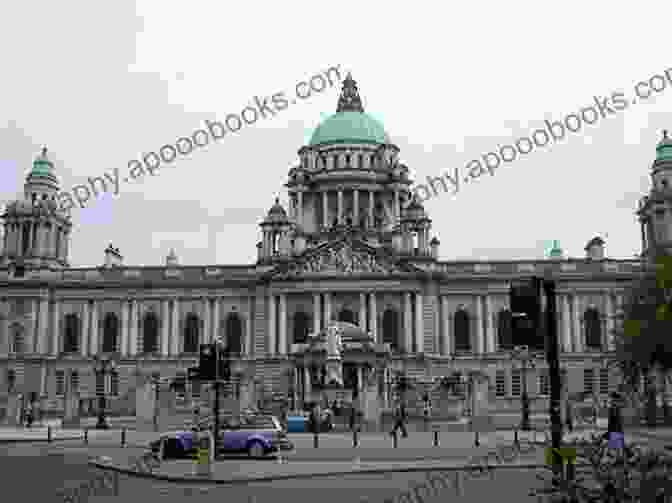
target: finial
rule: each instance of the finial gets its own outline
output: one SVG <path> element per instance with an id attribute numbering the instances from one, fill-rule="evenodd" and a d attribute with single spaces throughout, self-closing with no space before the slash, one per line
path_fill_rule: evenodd
<path id="1" fill-rule="evenodd" d="M 42 156 L 46 156 L 47 152 L 47 147 L 45 146 L 43 146 L 41 150 Z"/>
<path id="2" fill-rule="evenodd" d="M 668 139 L 668 130 L 664 129 L 666 130 L 663 130 L 663 139 Z"/>
<path id="3" fill-rule="evenodd" d="M 279 205 L 279 197 L 276 197 L 275 200 L 275 204 L 278 205 Z"/>

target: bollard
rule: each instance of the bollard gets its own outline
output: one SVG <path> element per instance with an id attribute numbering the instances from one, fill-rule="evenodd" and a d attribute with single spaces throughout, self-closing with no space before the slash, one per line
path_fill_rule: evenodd
<path id="1" fill-rule="evenodd" d="M 477 447 L 481 446 L 480 445 L 479 432 L 475 432 L 475 441 L 474 445 Z"/>
<path id="2" fill-rule="evenodd" d="M 393 433 L 393 447 L 396 448 L 398 447 L 398 435 L 396 429 Z"/>
<path id="3" fill-rule="evenodd" d="M 84 431 L 84 444 L 88 444 L 88 428 L 85 428 Z"/>
<path id="4" fill-rule="evenodd" d="M 359 444 L 358 437 L 358 431 L 355 427 L 355 429 L 353 429 L 353 447 L 357 448 Z"/>
<path id="5" fill-rule="evenodd" d="M 52 429 L 50 425 L 49 425 L 47 429 L 47 440 L 50 444 L 52 441 Z"/>
<path id="6" fill-rule="evenodd" d="M 438 430 L 436 430 L 432 433 L 434 433 L 434 439 L 433 446 L 435 447 L 439 447 L 439 439 Z"/>
<path id="7" fill-rule="evenodd" d="M 314 448 L 318 448 L 319 447 L 319 443 L 318 434 L 316 431 L 314 434 Z"/>
<path id="8" fill-rule="evenodd" d="M 126 446 L 126 428 L 122 428 L 121 433 L 121 446 L 124 447 Z"/>

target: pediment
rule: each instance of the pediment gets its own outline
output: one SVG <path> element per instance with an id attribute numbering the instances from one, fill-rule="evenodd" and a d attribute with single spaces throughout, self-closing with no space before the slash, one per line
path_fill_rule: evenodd
<path id="1" fill-rule="evenodd" d="M 308 251 L 302 256 L 286 264 L 280 265 L 272 275 L 274 277 L 288 277 L 309 274 L 339 275 L 378 274 L 382 275 L 395 273 L 412 272 L 412 268 L 405 264 L 399 263 L 390 256 L 380 250 L 360 241 L 350 240 L 342 240 L 325 244 Z"/>

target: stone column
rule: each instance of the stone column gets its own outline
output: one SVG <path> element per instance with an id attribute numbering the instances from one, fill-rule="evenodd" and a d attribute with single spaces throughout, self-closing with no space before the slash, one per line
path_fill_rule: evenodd
<path id="1" fill-rule="evenodd" d="M 371 190 L 369 190 L 369 214 L 368 216 L 369 220 L 368 224 L 371 229 L 374 225 L 374 192 Z"/>
<path id="2" fill-rule="evenodd" d="M 421 353 L 424 352 L 424 340 L 423 313 L 423 297 L 421 293 L 416 293 L 415 296 L 416 307 L 415 312 L 415 322 L 416 341 L 417 353 Z"/>
<path id="3" fill-rule="evenodd" d="M 81 337 L 81 345 L 80 349 L 82 357 L 86 357 L 88 354 L 88 345 L 90 333 L 89 334 L 90 322 L 90 310 L 89 301 L 85 300 L 83 308 L 82 326 Z"/>
<path id="4" fill-rule="evenodd" d="M 297 224 L 301 227 L 303 227 L 303 193 L 300 189 L 297 193 L 297 201 L 298 205 L 297 212 Z"/>
<path id="5" fill-rule="evenodd" d="M 378 337 L 377 326 L 377 301 L 375 292 L 371 292 L 369 295 L 370 303 L 369 315 L 370 319 L 370 331 L 373 336 L 376 343 L 380 343 L 383 341 Z"/>
<path id="6" fill-rule="evenodd" d="M 32 323 L 31 330 L 26 331 L 26 336 L 24 345 L 25 347 L 25 351 L 29 353 L 34 353 L 35 351 L 36 336 L 37 320 L 37 312 L 39 300 L 35 299 L 30 301 L 30 307 L 31 311 L 29 316 Z"/>
<path id="7" fill-rule="evenodd" d="M 121 304 L 121 347 L 120 351 L 122 356 L 124 357 L 128 356 L 129 352 L 129 299 L 122 299 Z"/>
<path id="8" fill-rule="evenodd" d="M 314 333 L 318 333 L 320 330 L 321 304 L 320 301 L 320 293 L 313 293 L 313 327 Z"/>
<path id="9" fill-rule="evenodd" d="M 578 294 L 575 292 L 573 296 L 573 307 L 572 311 L 573 321 L 574 349 L 575 352 L 583 352 L 583 339 L 581 319 L 580 306 Z"/>
<path id="10" fill-rule="evenodd" d="M 220 331 L 220 297 L 215 297 L 213 301 L 213 316 L 212 333 L 210 337 L 210 341 L 214 343 L 218 340 Z"/>
<path id="11" fill-rule="evenodd" d="M 412 324 L 413 322 L 412 317 L 411 300 L 411 296 L 410 292 L 404 292 L 404 332 L 405 348 L 404 348 L 407 353 L 411 353 L 413 350 L 413 337 L 412 339 L 413 328 Z"/>
<path id="12" fill-rule="evenodd" d="M 607 351 L 613 351 L 615 347 L 613 330 L 615 329 L 615 313 L 613 297 L 613 293 L 609 291 L 606 294 L 606 332 L 605 336 L 606 340 L 606 345 L 605 346 Z"/>
<path id="13" fill-rule="evenodd" d="M 484 345 L 483 322 L 484 315 L 483 296 L 476 296 L 476 309 L 477 313 L 476 318 L 476 354 L 483 354 L 484 350 Z"/>
<path id="14" fill-rule="evenodd" d="M 326 190 L 322 192 L 323 212 L 323 225 L 324 227 L 328 227 L 329 223 L 328 214 L 328 193 Z"/>
<path id="15" fill-rule="evenodd" d="M 572 320 L 570 314 L 570 304 L 569 295 L 565 294 L 560 295 L 562 319 L 562 342 L 563 352 L 570 353 L 572 352 Z"/>
<path id="16" fill-rule="evenodd" d="M 332 311 L 332 294 L 328 292 L 324 294 L 325 302 L 325 313 L 324 328 L 328 327 L 331 321 Z"/>
<path id="17" fill-rule="evenodd" d="M 447 296 L 440 296 L 441 302 L 442 324 L 443 349 L 441 355 L 446 356 L 452 354 L 451 342 L 450 333 L 450 318 L 449 313 L 448 300 Z"/>
<path id="18" fill-rule="evenodd" d="M 210 309 L 211 300 L 209 297 L 205 297 L 202 299 L 203 307 L 203 317 L 204 317 L 202 341 L 200 341 L 204 344 L 208 344 L 212 342 L 211 337 L 211 307 Z"/>
<path id="19" fill-rule="evenodd" d="M 400 215 L 400 201 L 399 192 L 396 188 L 394 191 L 394 209 L 393 213 L 394 217 L 394 225 L 397 225 L 399 223 Z"/>
<path id="20" fill-rule="evenodd" d="M 130 326 L 129 335 L 130 333 L 129 342 L 129 346 L 128 351 L 131 356 L 137 355 L 138 349 L 138 312 L 139 308 L 137 299 L 131 299 L 130 304 L 131 305 L 130 310 Z"/>
<path id="21" fill-rule="evenodd" d="M 359 190 L 355 188 L 353 191 L 353 217 L 354 223 L 353 221 L 354 226 L 358 226 L 359 224 Z"/>
<path id="22" fill-rule="evenodd" d="M 180 305 L 179 298 L 175 298 L 172 300 L 172 304 L 171 335 L 171 351 L 170 349 L 171 356 L 178 356 L 180 353 L 180 336 L 179 329 L 180 309 Z"/>
<path id="23" fill-rule="evenodd" d="M 276 312 L 275 295 L 268 295 L 268 342 L 267 355 L 274 355 L 276 351 L 276 320 L 275 318 Z"/>
<path id="24" fill-rule="evenodd" d="M 280 294 L 280 308 L 279 331 L 279 355 L 287 355 L 287 301 L 286 294 Z"/>
<path id="25" fill-rule="evenodd" d="M 359 325 L 362 330 L 365 331 L 367 330 L 366 306 L 366 293 L 360 293 L 359 296 L 360 301 L 359 318 Z"/>
<path id="26" fill-rule="evenodd" d="M 493 304 L 491 295 L 486 295 L 485 299 L 487 315 L 486 334 L 486 342 L 485 349 L 486 353 L 493 353 L 496 351 L 495 344 L 496 337 L 495 336 L 495 327 L 494 320 L 495 314 L 493 311 Z"/>
<path id="27" fill-rule="evenodd" d="M 361 365 L 357 365 L 357 381 L 358 379 L 357 387 L 358 391 L 362 392 L 365 388 L 363 380 L 363 369 Z"/>
<path id="28" fill-rule="evenodd" d="M 311 383 L 310 370 L 308 366 L 304 366 L 304 392 L 305 400 L 308 401 L 310 400 L 309 394 L 311 393 Z"/>
<path id="29" fill-rule="evenodd" d="M 161 319 L 161 349 L 160 349 L 162 357 L 167 357 L 169 354 L 170 317 L 169 300 L 165 298 L 161 300 L 162 321 Z"/>
<path id="30" fill-rule="evenodd" d="M 339 189 L 337 193 L 337 220 L 339 224 L 343 224 L 343 191 Z"/>
<path id="31" fill-rule="evenodd" d="M 49 303 L 48 297 L 40 298 L 38 331 L 38 338 L 37 353 L 44 355 L 48 354 L 48 325 Z"/>
<path id="32" fill-rule="evenodd" d="M 99 338 L 99 322 L 98 303 L 95 299 L 92 302 L 91 316 L 91 320 L 89 354 L 94 355 L 98 354 L 100 349 Z"/>
<path id="33" fill-rule="evenodd" d="M 248 297 L 247 314 L 247 321 L 245 326 L 246 330 L 246 337 L 245 354 L 252 357 L 254 348 L 253 339 L 252 325 L 253 309 L 253 304 L 254 300 L 252 297 Z"/>
<path id="34" fill-rule="evenodd" d="M 54 299 L 53 306 L 51 328 L 52 326 L 51 337 L 52 342 L 51 345 L 51 352 L 52 356 L 58 356 L 61 351 L 60 322 L 60 299 Z"/>

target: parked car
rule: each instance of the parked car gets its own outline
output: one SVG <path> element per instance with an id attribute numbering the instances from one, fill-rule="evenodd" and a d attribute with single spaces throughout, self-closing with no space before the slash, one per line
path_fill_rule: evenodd
<path id="1" fill-rule="evenodd" d="M 259 414 L 220 418 L 220 437 L 217 443 L 217 453 L 246 453 L 251 457 L 257 458 L 281 451 L 290 451 L 294 449 L 292 442 L 288 440 L 284 430 L 275 416 Z M 191 457 L 194 453 L 193 438 L 194 434 L 191 430 L 166 433 L 158 440 L 151 443 L 152 452 L 159 452 L 161 439 L 164 443 L 164 459 L 182 459 Z M 200 420 L 196 429 L 203 431 L 212 430 L 215 417 L 209 417 Z"/>

